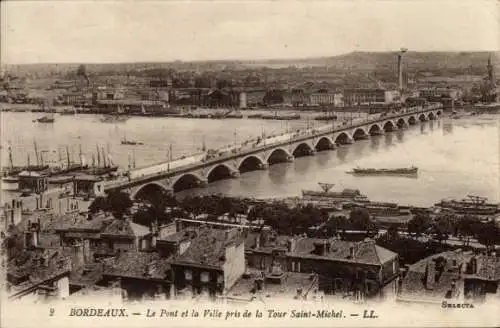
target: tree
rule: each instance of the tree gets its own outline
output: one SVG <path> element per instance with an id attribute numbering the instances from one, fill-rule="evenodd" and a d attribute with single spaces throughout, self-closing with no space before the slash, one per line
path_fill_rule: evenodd
<path id="1" fill-rule="evenodd" d="M 423 233 L 427 231 L 431 225 L 431 219 L 429 215 L 425 214 L 416 214 L 408 223 L 408 231 L 410 234 L 414 234 L 418 237 Z"/>
<path id="2" fill-rule="evenodd" d="M 357 208 L 352 209 L 349 215 L 349 228 L 356 230 L 368 231 L 374 228 L 374 225 L 370 218 L 370 215 L 367 209 L 359 207 L 355 207 Z"/>
<path id="3" fill-rule="evenodd" d="M 485 245 L 488 251 L 494 249 L 494 246 L 500 243 L 500 230 L 497 226 L 495 222 L 492 220 L 486 223 L 482 223 L 477 227 L 476 234 L 479 243 Z"/>
<path id="4" fill-rule="evenodd" d="M 120 219 L 125 215 L 130 213 L 130 210 L 133 205 L 133 203 L 128 193 L 121 191 L 115 191 L 108 194 L 107 199 L 107 203 L 111 212 L 115 218 Z"/>
<path id="5" fill-rule="evenodd" d="M 442 216 L 437 218 L 433 226 L 433 233 L 435 238 L 441 243 L 449 238 L 450 232 L 452 231 L 453 227 L 452 223 L 449 216 Z"/>
<path id="6" fill-rule="evenodd" d="M 476 222 L 476 220 L 470 216 L 464 216 L 458 223 L 458 229 L 460 236 L 464 237 L 464 244 L 465 246 L 469 246 L 470 242 L 470 238 L 474 235 L 474 229 L 473 229 Z"/>
<path id="7" fill-rule="evenodd" d="M 89 206 L 89 212 L 92 214 L 98 213 L 99 211 L 108 212 L 109 210 L 109 205 L 107 201 L 107 198 L 100 196 L 99 196 L 94 199 L 94 200 Z"/>
<path id="8" fill-rule="evenodd" d="M 399 238 L 398 229 L 398 225 L 396 224 L 390 224 L 390 225 L 387 231 L 387 235 L 389 239 L 395 239 Z"/>

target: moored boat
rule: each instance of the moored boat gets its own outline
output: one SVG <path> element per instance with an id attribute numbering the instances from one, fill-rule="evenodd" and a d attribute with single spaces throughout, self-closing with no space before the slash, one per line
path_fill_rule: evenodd
<path id="1" fill-rule="evenodd" d="M 473 195 L 469 195 L 468 199 L 456 200 L 453 199 L 449 200 L 443 200 L 434 205 L 440 208 L 454 211 L 454 212 L 470 214 L 485 215 L 492 215 L 500 212 L 500 204 L 491 203 L 487 203 L 487 198 Z"/>
<path id="2" fill-rule="evenodd" d="M 323 190 L 322 191 L 306 190 L 302 190 L 302 194 L 304 198 L 311 199 L 327 199 L 333 201 L 345 202 L 348 201 L 360 203 L 365 203 L 370 201 L 367 196 L 362 194 L 358 189 L 344 189 L 341 191 L 330 191 L 334 184 L 324 183 L 318 183 Z"/>
<path id="3" fill-rule="evenodd" d="M 402 176 L 416 176 L 418 173 L 418 168 L 413 166 L 409 168 L 380 169 L 370 168 L 355 168 L 351 171 L 346 173 L 357 175 L 379 175 Z"/>
<path id="4" fill-rule="evenodd" d="M 55 118 L 52 116 L 44 116 L 34 120 L 34 122 L 43 123 L 53 123 L 55 122 Z"/>

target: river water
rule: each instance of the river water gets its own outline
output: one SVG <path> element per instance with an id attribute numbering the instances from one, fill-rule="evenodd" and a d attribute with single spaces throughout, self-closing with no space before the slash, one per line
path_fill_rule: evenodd
<path id="1" fill-rule="evenodd" d="M 383 201 L 397 201 L 401 203 L 423 206 L 430 205 L 445 197 L 462 198 L 469 194 L 485 196 L 494 201 L 499 201 L 499 118 L 493 115 L 483 115 L 452 120 L 448 118 L 416 125 L 404 130 L 370 138 L 332 151 L 319 152 L 314 156 L 296 158 L 294 162 L 272 165 L 268 171 L 247 172 L 238 179 L 216 181 L 201 189 L 193 189 L 182 193 L 195 194 L 222 193 L 238 196 L 269 197 L 299 196 L 302 189 L 319 189 L 317 182 L 336 183 L 335 189 L 348 188 L 358 188 L 372 200 Z M 134 117 L 122 123 L 102 123 L 96 115 L 56 116 L 55 124 L 44 124 L 32 122 L 41 114 L 4 112 L 1 119 L 2 165 L 8 165 L 7 144 L 11 145 L 14 165 L 25 165 L 29 153 L 31 164 L 35 163 L 34 140 L 45 161 L 57 161 L 60 155 L 66 161 L 66 145 L 72 161 L 77 162 L 80 146 L 89 164 L 96 147 L 111 154 L 113 162 L 126 168 L 135 158 L 136 166 L 140 166 L 165 161 L 171 144 L 173 158 L 191 154 L 201 150 L 203 143 L 209 148 L 218 148 L 260 136 L 263 132 L 267 135 L 282 133 L 287 129 L 303 128 L 314 123 L 301 120 L 290 122 L 247 119 L 228 119 L 224 120 Z M 419 179 L 386 177 L 357 177 L 344 173 L 355 167 L 404 167 L 414 165 L 419 168 Z M 141 146 L 121 145 L 122 138 L 143 142 Z"/>

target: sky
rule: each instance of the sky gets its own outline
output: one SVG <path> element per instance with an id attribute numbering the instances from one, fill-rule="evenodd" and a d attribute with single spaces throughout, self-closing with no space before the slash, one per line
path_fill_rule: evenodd
<path id="1" fill-rule="evenodd" d="M 243 59 L 296 58 L 336 55 L 353 51 L 393 51 L 403 47 L 413 51 L 500 51 L 500 2 L 492 0 L 401 0 L 395 1 L 373 0 L 346 1 L 340 0 L 305 1 L 283 0 L 268 1 L 254 0 L 226 1 L 161 1 L 131 0 L 113 1 L 58 0 L 54 1 L 1 1 L 1 60 L 3 64 L 81 62 L 88 63 Z"/>

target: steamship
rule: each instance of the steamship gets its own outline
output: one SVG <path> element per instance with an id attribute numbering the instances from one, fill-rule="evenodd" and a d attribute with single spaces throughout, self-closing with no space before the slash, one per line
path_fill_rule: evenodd
<path id="1" fill-rule="evenodd" d="M 365 203 L 369 202 L 368 196 L 361 194 L 360 190 L 354 189 L 345 189 L 341 191 L 330 191 L 334 184 L 320 182 L 318 183 L 323 190 L 322 191 L 306 190 L 302 190 L 302 194 L 304 198 L 314 200 L 327 200 L 343 202 L 348 202 Z"/>
<path id="2" fill-rule="evenodd" d="M 491 203 L 487 203 L 487 198 L 473 195 L 467 195 L 468 199 L 456 200 L 453 199 L 449 200 L 442 200 L 434 205 L 437 207 L 459 213 L 471 214 L 482 215 L 492 215 L 500 212 L 500 204 Z"/>

